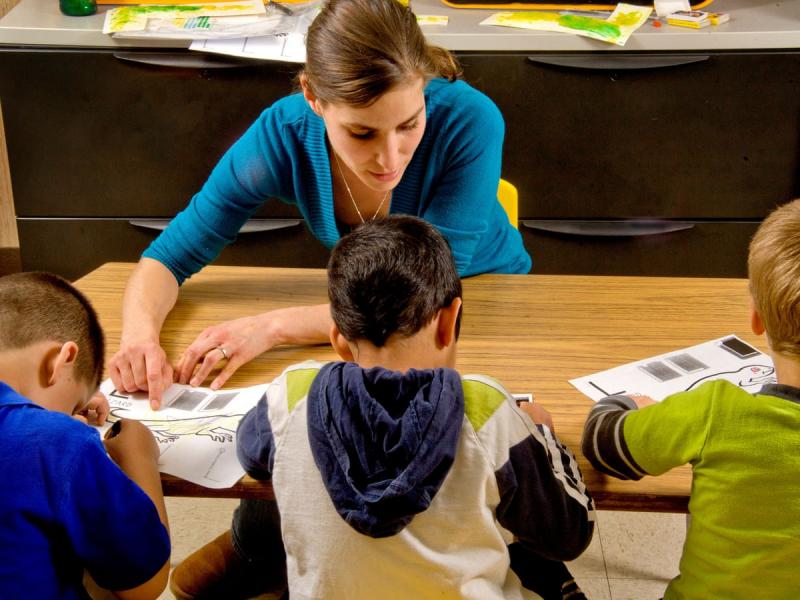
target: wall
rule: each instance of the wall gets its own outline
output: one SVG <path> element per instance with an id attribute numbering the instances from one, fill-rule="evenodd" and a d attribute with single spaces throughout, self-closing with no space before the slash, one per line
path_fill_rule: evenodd
<path id="1" fill-rule="evenodd" d="M 15 216 L 5 141 L 1 105 L 0 107 L 0 274 L 19 269 L 19 254 L 18 249 L 19 245 L 15 222 Z M 0 0 L 0 18 L 4 15 L 20 1 L 18 0 Z"/>

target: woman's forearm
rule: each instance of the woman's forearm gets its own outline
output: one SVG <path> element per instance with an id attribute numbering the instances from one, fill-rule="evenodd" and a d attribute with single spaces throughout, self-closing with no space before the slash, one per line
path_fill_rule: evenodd
<path id="1" fill-rule="evenodd" d="M 330 330 L 333 323 L 330 313 L 330 304 L 322 304 L 318 305 L 293 307 L 271 311 L 262 315 L 265 319 L 265 324 L 269 331 L 269 337 L 275 342 L 270 346 L 283 345 L 297 345 L 325 343 L 329 341 Z"/>
<path id="2" fill-rule="evenodd" d="M 137 265 L 126 286 L 123 301 L 122 343 L 135 338 L 155 338 L 156 343 L 166 317 L 174 306 L 177 299 L 179 287 L 174 276 L 161 262 L 143 257 Z"/>

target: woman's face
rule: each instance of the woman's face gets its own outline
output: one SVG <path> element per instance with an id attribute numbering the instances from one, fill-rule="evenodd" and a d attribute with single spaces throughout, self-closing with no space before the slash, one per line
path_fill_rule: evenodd
<path id="1" fill-rule="evenodd" d="M 343 103 L 312 104 L 312 108 L 321 115 L 325 123 L 329 140 L 341 163 L 348 168 L 367 187 L 376 191 L 388 191 L 398 184 L 423 135 L 426 122 L 424 90 L 424 79 L 420 77 L 405 84 L 394 87 L 368 107 L 356 108 Z"/>

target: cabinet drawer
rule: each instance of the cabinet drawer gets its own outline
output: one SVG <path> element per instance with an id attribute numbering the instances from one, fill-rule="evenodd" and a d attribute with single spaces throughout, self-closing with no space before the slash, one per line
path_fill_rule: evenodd
<path id="1" fill-rule="evenodd" d="M 297 66 L 282 62 L 239 63 L 184 51 L 158 53 L 127 51 L 122 55 L 111 50 L 0 51 L 0 90 L 17 216 L 27 217 L 96 217 L 175 216 L 200 188 L 223 153 L 272 102 L 292 92 Z M 257 216 L 299 216 L 294 208 L 279 202 L 268 202 Z"/>
<path id="2" fill-rule="evenodd" d="M 577 55 L 459 54 L 466 80 L 495 100 L 506 122 L 503 175 L 520 190 L 519 218 L 616 218 L 649 217 L 704 219 L 762 219 L 770 210 L 800 194 L 800 157 L 798 147 L 800 120 L 800 52 L 682 55 L 636 54 L 627 52 Z"/>
<path id="3" fill-rule="evenodd" d="M 127 220 L 101 219 L 17 219 L 22 265 L 24 270 L 45 270 L 57 273 L 69 279 L 74 280 L 106 262 L 117 261 L 137 262 L 141 253 L 157 235 L 157 231 L 131 225 Z M 254 233 L 241 233 L 235 242 L 224 249 L 214 264 L 231 265 L 294 267 L 325 267 L 330 252 L 312 236 L 303 221 L 286 228 Z"/>
<path id="4" fill-rule="evenodd" d="M 740 277 L 747 277 L 747 258 L 749 242 L 760 222 L 696 222 L 691 228 L 662 234 L 639 236 L 582 236 L 534 230 L 519 223 L 525 245 L 532 257 L 534 273 L 563 274 L 657 276 Z"/>

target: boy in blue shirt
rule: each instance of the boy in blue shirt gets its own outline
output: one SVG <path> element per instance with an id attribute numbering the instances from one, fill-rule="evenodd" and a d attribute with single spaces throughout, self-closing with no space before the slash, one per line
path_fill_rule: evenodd
<path id="1" fill-rule="evenodd" d="M 125 600 L 157 598 L 168 579 L 170 547 L 165 510 L 157 466 L 158 446 L 149 431 L 138 422 L 122 421 L 104 443 L 95 430 L 73 416 L 86 410 L 102 376 L 104 352 L 103 334 L 95 312 L 81 293 L 60 277 L 45 273 L 24 273 L 0 277 L 0 479 L 6 482 L 0 495 L 0 598 L 89 598 L 83 579 L 85 570 L 97 585 Z"/>

